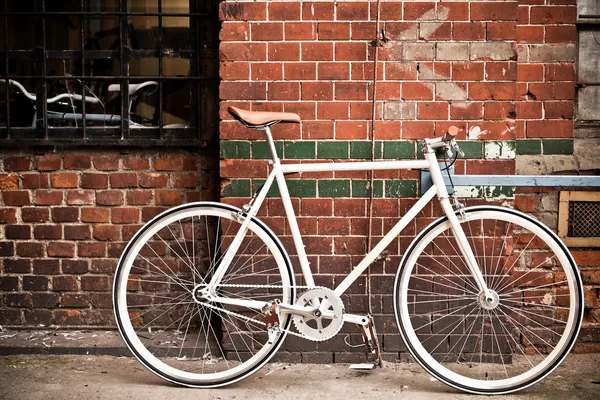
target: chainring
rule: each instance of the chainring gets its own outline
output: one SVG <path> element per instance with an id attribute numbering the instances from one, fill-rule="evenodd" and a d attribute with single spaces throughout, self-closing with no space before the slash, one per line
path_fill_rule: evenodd
<path id="1" fill-rule="evenodd" d="M 296 300 L 296 306 L 307 307 L 315 307 L 314 316 L 310 317 L 298 314 L 294 314 L 292 320 L 297 330 L 306 338 L 315 341 L 324 341 L 329 339 L 336 335 L 340 330 L 343 324 L 344 305 L 340 297 L 331 290 L 323 287 L 309 289 Z M 324 307 L 320 307 L 325 300 L 326 303 Z"/>

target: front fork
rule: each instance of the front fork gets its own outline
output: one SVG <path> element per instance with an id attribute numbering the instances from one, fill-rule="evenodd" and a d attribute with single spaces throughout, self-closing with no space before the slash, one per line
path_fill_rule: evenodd
<path id="1" fill-rule="evenodd" d="M 489 302 L 493 302 L 494 298 L 491 290 L 488 288 L 476 258 L 458 217 L 450 201 L 441 170 L 438 163 L 435 151 L 426 145 L 424 149 L 424 155 L 430 164 L 430 172 L 432 180 L 438 191 L 437 195 L 443 210 L 449 220 L 453 234 L 460 251 L 465 259 L 468 268 L 471 273 L 482 296 Z"/>

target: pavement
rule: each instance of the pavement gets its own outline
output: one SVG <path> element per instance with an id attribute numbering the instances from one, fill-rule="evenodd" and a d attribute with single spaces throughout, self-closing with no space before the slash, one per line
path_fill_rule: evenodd
<path id="1" fill-rule="evenodd" d="M 132 357 L 123 356 L 127 351 L 114 343 L 113 333 L 75 331 L 71 332 L 49 331 L 43 332 L 0 332 L 0 400 L 97 399 L 250 399 L 291 399 L 295 400 L 336 399 L 501 399 L 600 399 L 600 354 L 573 354 L 552 374 L 542 382 L 515 394 L 500 396 L 477 396 L 460 393 L 432 378 L 416 363 L 384 363 L 384 367 L 367 373 L 349 370 L 345 364 L 305 364 L 271 363 L 247 379 L 225 388 L 213 389 L 192 389 L 177 387 L 161 379 L 148 371 Z M 112 348 L 116 355 L 98 355 Z M 95 335 L 95 345 L 85 345 L 93 342 L 86 340 Z M 37 351 L 47 353 L 31 355 Z"/>

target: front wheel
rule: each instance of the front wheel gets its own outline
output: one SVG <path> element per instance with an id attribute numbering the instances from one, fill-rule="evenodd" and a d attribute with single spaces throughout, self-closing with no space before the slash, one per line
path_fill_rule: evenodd
<path id="1" fill-rule="evenodd" d="M 273 356 L 284 340 L 285 332 L 273 341 L 269 341 L 262 311 L 240 305 L 232 306 L 206 300 L 199 293 L 212 276 L 246 217 L 238 209 L 224 204 L 203 202 L 188 204 L 165 211 L 140 229 L 126 247 L 117 268 L 113 293 L 115 313 L 118 327 L 128 347 L 142 364 L 161 377 L 177 384 L 194 387 L 215 387 L 230 384 L 246 377 L 256 371 Z M 243 240 L 217 290 L 217 295 L 234 299 L 248 299 L 260 302 L 277 301 L 288 304 L 294 301 L 294 276 L 287 253 L 272 231 L 254 217 L 249 224 Z M 289 328 L 292 319 L 288 316 L 280 323 L 283 328 Z"/>
<path id="2" fill-rule="evenodd" d="M 565 246 L 551 230 L 532 217 L 511 209 L 487 206 L 467 208 L 465 218 L 459 220 L 472 248 L 488 288 L 493 291 L 492 301 L 481 295 L 459 249 L 447 217 L 441 218 L 430 225 L 412 242 L 403 259 L 396 278 L 394 296 L 395 313 L 400 331 L 411 354 L 428 372 L 446 384 L 471 393 L 498 394 L 520 390 L 541 380 L 559 365 L 573 346 L 580 327 L 583 313 L 583 295 L 581 279 L 574 261 Z"/>

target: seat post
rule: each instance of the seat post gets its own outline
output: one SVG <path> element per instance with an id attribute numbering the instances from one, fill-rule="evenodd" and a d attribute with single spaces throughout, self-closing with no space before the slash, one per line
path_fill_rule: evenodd
<path id="1" fill-rule="evenodd" d="M 265 133 L 266 139 L 271 157 L 272 160 L 274 165 L 279 165 L 280 161 L 277 154 L 274 141 L 269 126 L 266 126 L 262 129 Z"/>

